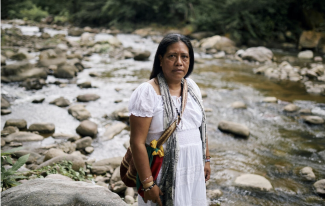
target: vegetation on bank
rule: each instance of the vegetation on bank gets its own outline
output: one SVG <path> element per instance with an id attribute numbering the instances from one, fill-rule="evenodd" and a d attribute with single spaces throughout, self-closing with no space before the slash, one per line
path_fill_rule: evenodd
<path id="1" fill-rule="evenodd" d="M 297 42 L 302 31 L 304 30 L 325 31 L 325 1 L 321 0 L 163 0 L 159 1 L 149 0 L 51 0 L 44 1 L 40 0 L 13 0 L 2 2 L 1 13 L 1 19 L 24 18 L 37 21 L 49 15 L 55 16 L 55 22 L 58 23 L 68 21 L 76 25 L 85 26 L 91 26 L 120 27 L 134 29 L 147 25 L 154 24 L 177 27 L 189 26 L 195 31 L 211 31 L 217 34 L 222 34 L 230 37 L 238 42 L 244 43 L 251 39 L 267 41 L 276 41 Z"/>

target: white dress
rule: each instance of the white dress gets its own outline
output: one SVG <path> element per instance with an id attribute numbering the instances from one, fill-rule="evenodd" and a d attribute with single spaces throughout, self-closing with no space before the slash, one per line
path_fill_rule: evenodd
<path id="1" fill-rule="evenodd" d="M 198 206 L 196 205 L 207 206 L 206 193 L 202 149 L 202 145 L 199 128 L 201 124 L 202 114 L 200 107 L 188 92 L 188 99 L 182 119 L 176 130 L 180 149 L 176 175 L 175 206 Z M 163 102 L 161 96 L 156 93 L 153 86 L 146 82 L 140 85 L 133 93 L 131 96 L 129 104 L 129 112 L 135 116 L 146 117 L 153 117 L 146 140 L 146 144 L 149 144 L 154 139 L 158 140 L 163 132 Z M 148 201 L 146 205 L 141 196 L 138 196 L 138 206 L 154 206 L 157 204 Z M 199 97 L 201 98 L 201 93 L 198 87 L 194 81 L 188 78 L 187 77 L 187 82 L 192 85 Z M 181 101 L 181 97 L 172 96 L 175 105 L 180 111 Z M 161 173 L 158 173 L 157 182 L 159 183 L 161 177 Z M 163 145 L 165 150 L 165 145 Z"/>

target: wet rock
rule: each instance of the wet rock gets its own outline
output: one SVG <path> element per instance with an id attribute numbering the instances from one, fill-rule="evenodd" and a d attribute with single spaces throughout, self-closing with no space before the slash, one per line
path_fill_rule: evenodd
<path id="1" fill-rule="evenodd" d="M 1 193 L 1 201 L 3 205 L 22 205 L 22 200 L 24 200 L 24 206 L 44 205 L 45 202 L 48 205 L 99 205 L 122 206 L 127 206 L 127 204 L 116 194 L 112 192 L 107 188 L 95 185 L 81 181 L 71 181 L 55 179 L 45 178 L 37 178 L 39 179 L 30 180 L 25 183 L 9 189 Z M 33 187 L 33 190 L 29 189 Z"/>
<path id="2" fill-rule="evenodd" d="M 45 155 L 44 162 L 46 162 L 46 161 L 56 157 L 66 155 L 66 153 L 65 153 L 60 149 L 54 148 L 52 148 L 48 150 Z"/>
<path id="3" fill-rule="evenodd" d="M 308 115 L 312 114 L 311 109 L 302 109 L 297 112 L 300 114 Z"/>
<path id="4" fill-rule="evenodd" d="M 87 136 L 94 137 L 96 136 L 98 132 L 98 128 L 97 124 L 88 120 L 84 120 L 84 122 L 83 120 L 77 128 L 76 127 L 76 132 L 82 136 Z"/>
<path id="5" fill-rule="evenodd" d="M 70 28 L 68 31 L 68 35 L 71 36 L 81 36 L 84 32 L 84 30 L 80 28 L 74 27 L 75 28 Z"/>
<path id="6" fill-rule="evenodd" d="M 112 175 L 110 180 L 110 184 L 112 185 L 117 182 L 120 181 L 121 181 L 120 172 L 120 166 L 118 166 L 114 171 Z"/>
<path id="7" fill-rule="evenodd" d="M 1 97 L 1 109 L 7 109 L 11 106 L 10 105 L 9 101 L 4 98 L 5 97 Z"/>
<path id="8" fill-rule="evenodd" d="M 313 184 L 313 186 L 317 194 L 321 195 L 325 195 L 325 179 L 322 179 L 318 181 Z"/>
<path id="9" fill-rule="evenodd" d="M 27 161 L 25 162 L 28 164 L 37 163 L 41 163 L 43 158 L 42 156 L 35 152 L 30 151 L 26 150 L 20 150 L 15 152 L 14 151 L 13 155 L 18 158 L 27 154 L 29 154 L 29 157 Z"/>
<path id="10" fill-rule="evenodd" d="M 44 137 L 40 136 L 40 135 L 28 132 L 15 132 L 17 133 L 13 133 L 7 136 L 5 139 L 6 142 L 11 142 L 16 141 L 16 142 L 33 141 L 40 141 L 44 139 Z"/>
<path id="11" fill-rule="evenodd" d="M 207 190 L 207 197 L 211 199 L 216 199 L 220 198 L 223 194 L 220 190 L 216 189 L 214 190 Z"/>
<path id="12" fill-rule="evenodd" d="M 79 71 L 77 67 L 74 65 L 69 64 L 65 64 L 60 66 L 59 66 L 55 72 L 54 71 L 54 76 L 58 78 L 72 79 L 73 78 L 76 76 L 77 76 L 78 71 Z"/>
<path id="13" fill-rule="evenodd" d="M 60 97 L 50 102 L 50 104 L 55 104 L 57 106 L 62 107 L 66 107 L 70 105 L 70 101 L 69 100 L 64 98 L 65 97 Z"/>
<path id="14" fill-rule="evenodd" d="M 43 32 L 40 37 L 43 39 L 47 39 L 51 38 L 50 34 L 49 34 L 45 32 Z"/>
<path id="15" fill-rule="evenodd" d="M 110 166 L 96 166 L 92 165 L 91 170 L 92 174 L 96 174 L 99 175 L 104 174 L 108 172 L 112 173 L 115 170 Z"/>
<path id="16" fill-rule="evenodd" d="M 4 128 L 1 132 L 1 136 L 4 137 L 9 135 L 10 134 L 14 133 L 19 132 L 19 129 L 17 127 L 13 126 L 8 126 Z"/>
<path id="17" fill-rule="evenodd" d="M 94 77 L 99 77 L 101 75 L 99 74 L 94 72 L 90 72 L 89 75 L 89 76 Z"/>
<path id="18" fill-rule="evenodd" d="M 231 104 L 231 107 L 235 109 L 246 109 L 247 107 L 245 103 L 243 102 L 237 101 L 239 102 L 235 102 Z"/>
<path id="19" fill-rule="evenodd" d="M 325 150 L 323 151 L 318 152 L 318 154 L 321 158 L 322 159 L 325 161 Z"/>
<path id="20" fill-rule="evenodd" d="M 1 66 L 6 65 L 6 57 L 2 55 L 1 56 Z"/>
<path id="21" fill-rule="evenodd" d="M 135 201 L 133 197 L 133 196 L 126 195 L 124 199 L 124 201 L 128 204 L 133 204 Z"/>
<path id="22" fill-rule="evenodd" d="M 224 51 L 220 51 L 222 52 L 219 52 L 213 55 L 214 58 L 219 59 L 225 58 L 226 54 Z"/>
<path id="23" fill-rule="evenodd" d="M 112 157 L 114 158 L 109 158 L 98 161 L 93 164 L 93 166 L 110 166 L 114 169 L 115 169 L 120 166 L 120 165 L 122 161 L 123 157 Z"/>
<path id="24" fill-rule="evenodd" d="M 126 190 L 127 186 L 121 181 L 119 181 L 113 184 L 111 184 L 112 190 L 113 192 L 117 193 L 124 192 L 122 191 Z"/>
<path id="25" fill-rule="evenodd" d="M 57 133 L 56 133 L 52 135 L 53 138 L 58 139 L 66 139 L 66 140 L 74 142 L 75 141 L 81 138 L 79 137 L 81 136 L 71 134 Z"/>
<path id="26" fill-rule="evenodd" d="M 61 44 L 59 44 L 55 47 L 63 51 L 67 51 L 68 49 L 68 48 L 67 44 L 59 43 Z"/>
<path id="27" fill-rule="evenodd" d="M 85 150 L 86 153 L 91 154 L 94 150 L 94 148 L 92 147 L 86 147 Z"/>
<path id="28" fill-rule="evenodd" d="M 243 174 L 236 178 L 235 183 L 235 185 L 242 187 L 246 187 L 254 189 L 269 191 L 273 188 L 269 180 L 262 176 L 253 174 Z"/>
<path id="29" fill-rule="evenodd" d="M 34 103 L 41 103 L 46 99 L 44 98 L 38 98 L 40 99 L 35 99 L 31 102 Z"/>
<path id="30" fill-rule="evenodd" d="M 312 168 L 310 167 L 304 167 L 304 168 L 300 170 L 300 172 L 302 176 L 305 180 L 311 181 L 315 181 L 316 177 L 314 173 L 313 172 Z"/>
<path id="31" fill-rule="evenodd" d="M 134 56 L 130 51 L 126 50 L 124 50 L 123 53 L 123 55 L 125 59 L 129 59 L 134 58 Z"/>
<path id="32" fill-rule="evenodd" d="M 303 31 L 300 37 L 299 42 L 299 48 L 306 48 L 313 49 L 317 48 L 322 37 L 322 33 L 313 31 Z"/>
<path id="33" fill-rule="evenodd" d="M 96 94 L 83 94 L 85 95 L 81 95 L 77 96 L 77 100 L 80 102 L 85 102 L 94 101 L 100 98 L 101 97 Z"/>
<path id="34" fill-rule="evenodd" d="M 53 158 L 49 160 L 48 160 L 37 167 L 37 169 L 41 169 L 43 167 L 48 166 L 52 166 L 54 164 L 64 161 L 71 161 L 72 163 L 72 169 L 76 171 L 79 171 L 80 168 L 84 168 L 85 164 L 84 160 L 81 157 L 72 155 L 69 155 L 65 154 L 67 155 L 58 156 Z"/>
<path id="35" fill-rule="evenodd" d="M 251 47 L 253 48 L 249 48 L 243 52 L 240 56 L 243 60 L 255 61 L 262 62 L 271 62 L 273 57 L 273 52 L 270 50 L 264 47 Z"/>
<path id="36" fill-rule="evenodd" d="M 265 98 L 261 101 L 268 103 L 277 103 L 277 101 L 278 101 L 276 97 L 267 97 Z"/>
<path id="37" fill-rule="evenodd" d="M 65 52 L 57 48 L 55 49 L 51 49 L 42 51 L 39 56 L 39 65 L 43 67 L 47 67 L 51 65 L 55 65 L 59 66 L 65 64 L 67 60 Z"/>
<path id="38" fill-rule="evenodd" d="M 301 59 L 312 59 L 313 57 L 313 52 L 310 50 L 305 50 L 307 51 L 302 51 L 298 53 L 298 58 Z"/>
<path id="39" fill-rule="evenodd" d="M 86 81 L 88 82 L 84 82 L 76 85 L 79 87 L 82 88 L 91 88 L 92 86 L 90 81 Z"/>
<path id="40" fill-rule="evenodd" d="M 9 109 L 1 109 L 1 115 L 7 115 L 11 113 L 12 111 Z"/>
<path id="41" fill-rule="evenodd" d="M 26 120 L 22 119 L 8 119 L 5 123 L 4 127 L 6 127 L 11 126 L 16 127 L 21 130 L 23 129 L 27 129 L 27 124 Z"/>
<path id="42" fill-rule="evenodd" d="M 318 56 L 315 56 L 314 59 L 315 62 L 322 62 L 323 61 L 322 57 Z"/>
<path id="43" fill-rule="evenodd" d="M 74 117 L 80 121 L 86 120 L 90 118 L 91 116 L 90 112 L 86 109 L 84 105 L 83 105 L 75 104 L 77 105 L 73 105 L 69 107 L 68 112 L 70 114 Z"/>
<path id="44" fill-rule="evenodd" d="M 66 176 L 59 174 L 50 174 L 48 175 L 44 178 L 50 179 L 54 179 L 68 181 L 74 181 L 72 179 Z"/>
<path id="45" fill-rule="evenodd" d="M 76 149 L 76 145 L 75 143 L 71 143 L 70 141 L 66 142 L 62 142 L 57 145 L 57 148 L 60 149 L 66 153 L 70 153 L 69 154 L 73 153 Z"/>
<path id="46" fill-rule="evenodd" d="M 303 118 L 305 122 L 312 124 L 324 124 L 324 119 L 318 116 L 303 116 L 305 117 L 301 117 Z"/>
<path id="47" fill-rule="evenodd" d="M 200 42 L 200 44 L 201 48 L 208 49 L 214 49 L 218 50 L 225 51 L 228 53 L 235 53 L 236 48 L 235 47 L 235 42 L 234 42 L 228 38 L 223 36 L 216 35 L 214 36 L 202 39 Z"/>
<path id="48" fill-rule="evenodd" d="M 27 51 L 21 50 L 19 51 L 13 55 L 11 57 L 12 60 L 22 61 L 23 60 L 31 59 L 31 57 Z"/>
<path id="49" fill-rule="evenodd" d="M 45 80 L 41 79 L 33 78 L 29 78 L 24 81 L 24 82 L 20 84 L 21 87 L 25 87 L 26 90 L 38 90 L 42 89 L 43 86 L 47 84 L 46 83 Z"/>
<path id="50" fill-rule="evenodd" d="M 134 59 L 135 60 L 139 61 L 143 61 L 148 60 L 149 56 L 150 58 L 151 52 L 146 50 L 144 51 L 142 51 L 135 54 Z"/>
<path id="51" fill-rule="evenodd" d="M 87 147 L 91 146 L 92 142 L 92 138 L 90 137 L 86 137 L 82 138 L 78 140 L 74 143 L 76 143 L 76 149 L 83 149 Z"/>
<path id="52" fill-rule="evenodd" d="M 31 124 L 29 128 L 29 131 L 36 131 L 40 133 L 53 133 L 55 130 L 55 125 L 52 123 L 33 123 L 35 124 Z"/>
<path id="53" fill-rule="evenodd" d="M 298 110 L 300 108 L 294 104 L 289 104 L 285 106 L 283 110 L 287 112 L 294 112 Z"/>
<path id="54" fill-rule="evenodd" d="M 19 147 L 23 145 L 21 142 L 10 142 L 9 146 L 12 147 Z"/>
<path id="55" fill-rule="evenodd" d="M 220 121 L 218 125 L 218 129 L 222 131 L 232 133 L 236 135 L 245 136 L 243 137 L 248 137 L 250 133 L 248 128 L 244 125 L 232 122 L 226 121 Z"/>
<path id="56" fill-rule="evenodd" d="M 113 125 L 107 126 L 104 134 L 102 137 L 103 140 L 108 140 L 113 139 L 115 135 L 119 134 L 122 130 L 126 128 L 127 126 L 126 124 L 122 122 L 119 122 Z"/>
<path id="57" fill-rule="evenodd" d="M 2 147 L 6 144 L 5 140 L 1 138 L 1 147 Z"/>

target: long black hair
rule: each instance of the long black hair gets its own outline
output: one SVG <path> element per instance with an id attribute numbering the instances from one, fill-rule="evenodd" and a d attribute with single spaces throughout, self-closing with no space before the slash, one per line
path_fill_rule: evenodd
<path id="1" fill-rule="evenodd" d="M 190 61 L 188 71 L 184 78 L 188 77 L 192 72 L 193 71 L 194 63 L 194 53 L 192 45 L 189 39 L 186 37 L 180 34 L 168 34 L 163 38 L 158 47 L 156 52 L 152 71 L 149 79 L 155 78 L 161 71 L 162 73 L 162 67 L 161 69 L 159 55 L 164 56 L 167 50 L 167 47 L 170 45 L 178 42 L 181 41 L 186 45 L 189 51 Z"/>

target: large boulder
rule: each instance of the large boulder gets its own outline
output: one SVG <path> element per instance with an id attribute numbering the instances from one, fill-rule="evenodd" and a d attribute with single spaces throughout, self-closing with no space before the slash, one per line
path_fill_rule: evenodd
<path id="1" fill-rule="evenodd" d="M 110 166 L 114 169 L 115 169 L 120 166 L 120 165 L 122 161 L 123 157 L 112 157 L 114 158 L 109 158 L 98 161 L 92 164 L 92 166 Z"/>
<path id="2" fill-rule="evenodd" d="M 80 139 L 75 142 L 76 144 L 76 149 L 83 149 L 89 146 L 91 146 L 92 142 L 92 138 L 90 137 L 85 137 Z"/>
<path id="3" fill-rule="evenodd" d="M 218 125 L 218 129 L 222 131 L 228 132 L 233 134 L 242 136 L 247 137 L 248 137 L 250 133 L 249 128 L 244 125 L 232 122 L 226 121 L 220 121 Z"/>
<path id="4" fill-rule="evenodd" d="M 45 67 L 47 67 L 51 65 L 61 65 L 65 64 L 67 60 L 65 52 L 58 48 L 54 49 L 51 49 L 42 51 L 39 56 L 39 65 Z"/>
<path id="5" fill-rule="evenodd" d="M 70 101 L 69 100 L 64 98 L 65 97 L 60 97 L 50 102 L 50 104 L 55 104 L 57 106 L 62 107 L 66 107 L 70 105 Z"/>
<path id="6" fill-rule="evenodd" d="M 209 49 L 213 49 L 225 51 L 228 53 L 234 53 L 236 49 L 235 46 L 235 42 L 234 42 L 228 38 L 223 36 L 216 35 L 208 38 L 206 38 L 201 40 L 200 43 L 201 47 L 208 50 Z"/>
<path id="7" fill-rule="evenodd" d="M 77 100 L 80 102 L 85 102 L 94 101 L 100 98 L 100 96 L 96 94 L 85 94 L 77 96 Z"/>
<path id="8" fill-rule="evenodd" d="M 18 158 L 27 154 L 29 154 L 29 157 L 27 161 L 25 162 L 28 164 L 37 163 L 41 163 L 43 161 L 43 157 L 39 154 L 31 151 L 25 150 L 20 150 L 15 152 L 14 151 L 13 155 Z"/>
<path id="9" fill-rule="evenodd" d="M 8 119 L 5 123 L 4 127 L 12 126 L 16 127 L 21 130 L 23 129 L 27 129 L 27 124 L 26 120 L 22 119 Z"/>
<path id="10" fill-rule="evenodd" d="M 305 50 L 307 51 L 302 51 L 298 53 L 298 58 L 301 59 L 312 59 L 313 57 L 314 56 L 312 51 L 310 50 Z"/>
<path id="11" fill-rule="evenodd" d="M 324 124 L 324 119 L 322 117 L 316 116 L 304 116 L 303 118 L 305 122 L 312 124 Z"/>
<path id="12" fill-rule="evenodd" d="M 80 206 L 86 206 L 90 205 L 105 206 L 107 205 L 112 206 L 127 206 L 127 204 L 116 194 L 112 192 L 107 188 L 89 183 L 84 182 L 80 181 L 71 181 L 55 179 L 45 178 L 38 179 L 30 180 L 22 184 L 11 188 L 1 193 L 1 201 L 2 205 L 29 206 L 61 205 Z"/>
<path id="13" fill-rule="evenodd" d="M 87 136 L 94 137 L 96 136 L 98 132 L 98 128 L 97 124 L 93 122 L 88 120 L 84 120 L 84 122 L 83 120 L 77 128 L 76 127 L 76 132 L 82 136 Z"/>
<path id="14" fill-rule="evenodd" d="M 104 135 L 102 137 L 103 140 L 109 140 L 114 138 L 114 136 L 118 134 L 128 126 L 126 124 L 122 122 L 118 122 L 118 123 L 104 127 L 106 128 Z"/>
<path id="15" fill-rule="evenodd" d="M 84 160 L 80 157 L 79 156 L 71 155 L 65 154 L 67 155 L 58 156 L 48 160 L 43 163 L 36 168 L 37 169 L 41 169 L 43 167 L 47 166 L 51 166 L 57 163 L 64 161 L 71 161 L 72 163 L 72 169 L 76 171 L 79 171 L 80 168 L 84 168 L 85 164 Z"/>
<path id="16" fill-rule="evenodd" d="M 141 51 L 136 53 L 134 57 L 134 60 L 141 61 L 149 60 L 147 59 L 149 58 L 151 54 L 150 51 L 144 50 L 146 51 Z"/>
<path id="17" fill-rule="evenodd" d="M 264 47 L 251 47 L 253 48 L 249 48 L 243 52 L 240 56 L 242 59 L 252 61 L 264 62 L 268 62 L 272 61 L 273 56 L 273 52 L 270 50 Z"/>
<path id="18" fill-rule="evenodd" d="M 29 131 L 36 131 L 40 133 L 54 133 L 55 129 L 55 125 L 52 123 L 34 123 L 29 126 Z"/>
<path id="19" fill-rule="evenodd" d="M 8 100 L 2 97 L 1 98 L 1 109 L 8 109 L 10 106 L 10 104 Z"/>
<path id="20" fill-rule="evenodd" d="M 48 150 L 45 154 L 44 162 L 53 158 L 60 156 L 66 155 L 66 153 L 65 153 L 60 149 L 54 148 L 52 148 Z"/>
<path id="21" fill-rule="evenodd" d="M 9 127 L 5 127 L 1 132 L 1 137 L 4 137 L 9 135 L 10 134 L 14 133 L 19 132 L 19 129 L 17 127 L 13 126 L 7 126 Z"/>
<path id="22" fill-rule="evenodd" d="M 5 138 L 4 138 L 6 142 L 17 142 L 34 141 L 40 141 L 44 139 L 44 137 L 37 134 L 26 132 L 17 132 L 9 135 Z"/>
<path id="23" fill-rule="evenodd" d="M 313 184 L 313 186 L 317 194 L 318 193 L 320 195 L 325 195 L 325 179 L 322 179 L 318 181 Z"/>
<path id="24" fill-rule="evenodd" d="M 47 78 L 47 74 L 45 70 L 41 68 L 33 68 L 33 65 L 31 64 L 27 61 L 22 61 L 16 63 L 4 66 L 1 71 L 1 76 L 6 78 L 8 81 L 12 81 L 14 82 L 18 81 L 23 81 L 29 78 L 40 78 L 45 79 Z"/>
<path id="25" fill-rule="evenodd" d="M 68 112 L 70 114 L 74 117 L 80 121 L 86 120 L 90 118 L 91 116 L 90 112 L 86 109 L 84 105 L 82 105 L 76 104 L 78 105 L 73 105 L 69 107 Z"/>
<path id="26" fill-rule="evenodd" d="M 253 174 L 243 174 L 236 178 L 235 183 L 236 186 L 252 188 L 253 189 L 257 189 L 263 191 L 269 191 L 273 188 L 269 180 L 262 176 Z"/>
<path id="27" fill-rule="evenodd" d="M 299 48 L 302 49 L 300 48 L 312 49 L 316 49 L 319 45 L 323 36 L 322 33 L 313 31 L 303 31 L 300 37 L 299 42 Z"/>

